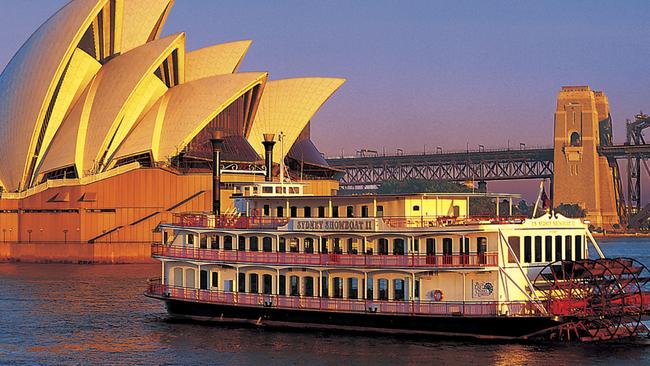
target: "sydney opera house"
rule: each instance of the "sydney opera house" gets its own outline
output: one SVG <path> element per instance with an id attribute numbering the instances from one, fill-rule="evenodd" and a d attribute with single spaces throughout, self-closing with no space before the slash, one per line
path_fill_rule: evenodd
<path id="1" fill-rule="evenodd" d="M 210 46 L 196 50 L 185 50 L 185 33 L 159 37 L 174 0 L 72 0 L 37 29 L 13 57 L 0 76 L 0 240 L 5 244 L 0 251 L 0 257 L 27 257 L 34 255 L 55 260 L 71 255 L 70 244 L 76 243 L 91 253 L 83 258 L 111 258 L 148 257 L 154 228 L 177 212 L 210 210 L 212 202 L 212 150 L 210 139 L 217 132 L 224 137 L 221 159 L 221 199 L 227 211 L 231 194 L 236 184 L 265 180 L 263 134 L 283 137 L 275 146 L 271 171 L 276 181 L 281 161 L 286 164 L 288 178 L 307 180 L 306 193 L 326 194 L 337 188 L 337 170 L 330 168 L 310 139 L 310 120 L 320 107 L 343 83 L 345 79 L 316 77 L 270 80 L 268 72 L 236 72 L 251 42 L 241 41 Z"/>

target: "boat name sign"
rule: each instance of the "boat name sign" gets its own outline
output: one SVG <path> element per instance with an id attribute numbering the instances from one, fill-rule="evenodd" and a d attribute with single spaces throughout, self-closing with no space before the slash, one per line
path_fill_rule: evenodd
<path id="1" fill-rule="evenodd" d="M 366 219 L 354 218 L 332 219 L 318 219 L 292 218 L 289 223 L 289 229 L 295 231 L 343 231 L 347 232 L 362 231 L 375 231 L 375 219 L 370 218 Z"/>

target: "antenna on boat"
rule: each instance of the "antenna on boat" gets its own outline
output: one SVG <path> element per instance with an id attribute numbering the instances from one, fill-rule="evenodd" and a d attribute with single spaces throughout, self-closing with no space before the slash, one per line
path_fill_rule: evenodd
<path id="1" fill-rule="evenodd" d="M 284 134 L 281 130 L 278 136 L 278 139 L 280 143 L 280 184 L 284 184 Z"/>

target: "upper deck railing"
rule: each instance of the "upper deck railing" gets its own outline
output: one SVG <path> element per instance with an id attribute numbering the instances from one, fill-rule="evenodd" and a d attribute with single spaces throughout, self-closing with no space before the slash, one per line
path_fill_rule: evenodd
<path id="1" fill-rule="evenodd" d="M 523 216 L 383 216 L 381 217 L 346 218 L 324 218 L 320 217 L 306 218 L 297 218 L 295 219 L 324 220 L 334 220 L 341 221 L 359 219 L 372 219 L 384 225 L 378 226 L 387 229 L 422 228 L 432 228 L 453 226 L 522 223 L 527 219 Z M 216 216 L 204 213 L 178 213 L 173 215 L 172 223 L 177 226 L 203 228 L 248 229 L 276 229 L 287 224 L 293 218 L 281 217 L 224 215 Z"/>
<path id="2" fill-rule="evenodd" d="M 344 267 L 370 267 L 374 268 L 389 267 L 430 268 L 456 268 L 461 267 L 472 268 L 493 267 L 498 265 L 498 254 L 494 252 L 446 255 L 421 255 L 417 254 L 401 255 L 385 255 L 317 253 L 271 252 L 246 251 L 206 249 L 156 244 L 152 244 L 152 256 L 236 263 L 274 264 L 285 265 L 306 265 Z"/>

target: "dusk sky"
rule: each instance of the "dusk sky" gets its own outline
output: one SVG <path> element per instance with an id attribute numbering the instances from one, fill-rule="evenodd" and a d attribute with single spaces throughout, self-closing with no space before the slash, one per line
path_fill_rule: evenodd
<path id="1" fill-rule="evenodd" d="M 352 154 L 360 148 L 413 151 L 434 150 L 438 145 L 447 150 L 474 148 L 480 143 L 488 147 L 515 146 L 524 141 L 528 146 L 551 146 L 556 94 L 563 85 L 587 85 L 608 95 L 614 122 L 614 141 L 624 142 L 626 120 L 642 109 L 650 110 L 650 41 L 650 3 L 646 1 L 394 1 L 258 1 L 230 2 L 177 0 L 163 30 L 165 35 L 185 30 L 188 50 L 235 40 L 252 39 L 253 43 L 239 71 L 269 71 L 272 79 L 307 76 L 346 77 L 347 82 L 312 119 L 312 138 L 326 155 Z M 16 50 L 43 21 L 68 1 L 62 0 L 6 1 L 0 14 L 1 33 L 0 67 L 4 67 Z"/>

